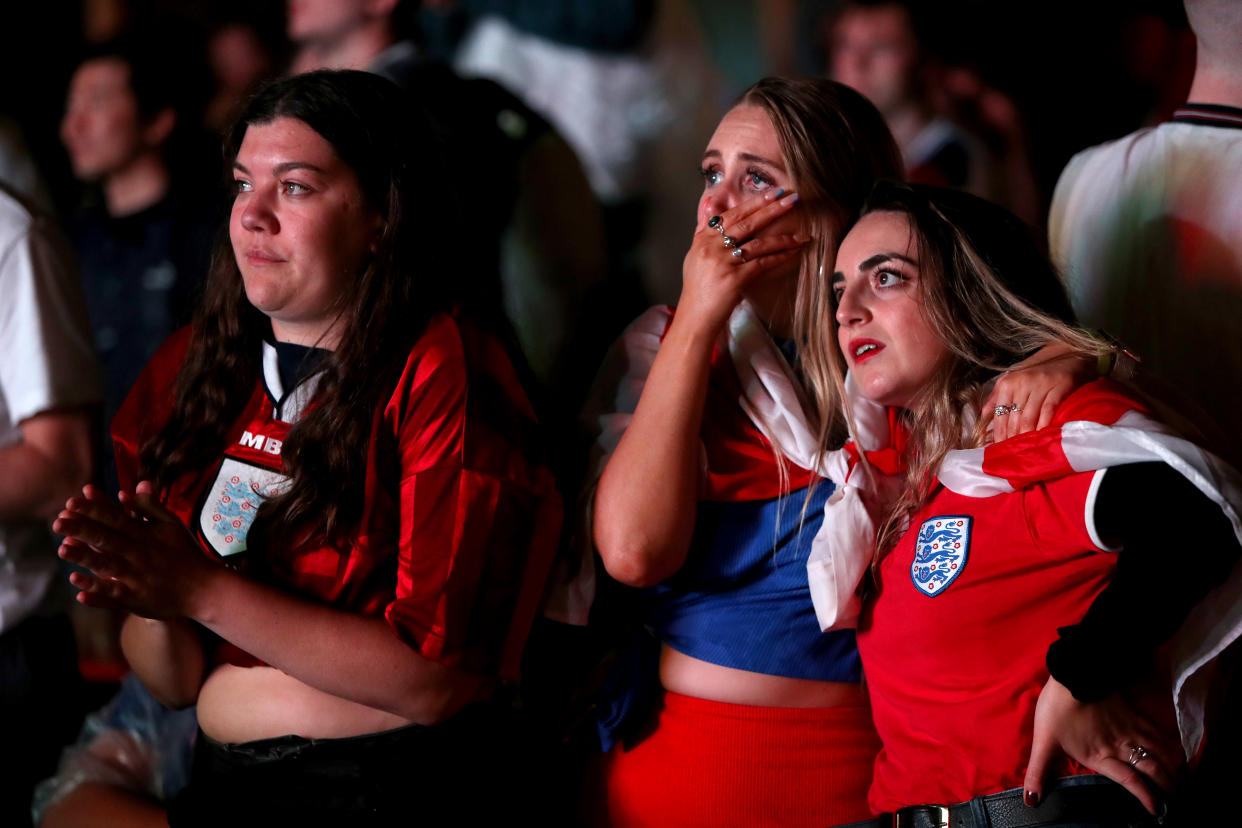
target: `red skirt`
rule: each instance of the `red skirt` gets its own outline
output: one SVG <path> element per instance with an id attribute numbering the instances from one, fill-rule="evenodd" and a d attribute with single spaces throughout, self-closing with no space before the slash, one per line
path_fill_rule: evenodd
<path id="1" fill-rule="evenodd" d="M 621 828 L 657 826 L 803 826 L 821 828 L 870 818 L 867 797 L 873 763 L 880 748 L 869 706 L 804 709 L 761 707 L 707 701 L 666 691 L 644 738 L 632 746 L 619 745 L 604 758 L 602 787 L 589 807 L 600 823 Z"/>

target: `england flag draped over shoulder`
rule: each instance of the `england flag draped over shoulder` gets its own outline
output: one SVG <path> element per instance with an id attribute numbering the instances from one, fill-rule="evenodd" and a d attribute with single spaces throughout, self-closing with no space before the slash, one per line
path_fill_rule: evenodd
<path id="1" fill-rule="evenodd" d="M 939 483 L 957 494 L 982 498 L 1009 492 L 1074 473 L 1092 471 L 1125 464 L 1157 461 L 1167 463 L 1222 509 L 1242 544 L 1242 477 L 1222 461 L 1187 440 L 1177 436 L 1113 384 L 1101 379 L 1078 390 L 1059 407 L 1052 425 L 987 447 L 950 452 L 938 472 Z M 1242 560 L 1227 579 L 1194 608 L 1172 640 L 1173 691 L 1183 748 L 1189 758 L 1197 753 L 1203 733 L 1204 707 L 1212 673 L 1211 661 L 1242 634 Z M 822 627 L 844 626 L 843 619 L 832 614 L 833 598 L 818 595 L 812 578 L 812 591 Z M 851 542 L 869 553 L 875 538 L 862 531 Z M 843 541 L 835 550 L 847 554 L 850 543 Z"/>
<path id="2" fill-rule="evenodd" d="M 1097 381 L 1079 390 L 1062 405 L 1051 427 L 980 449 L 952 452 L 939 471 L 940 482 L 954 492 L 980 498 L 1012 491 L 1043 480 L 1130 463 L 1160 461 L 1168 464 L 1222 509 L 1242 544 L 1242 480 L 1237 471 L 1192 443 L 1173 434 L 1107 381 Z M 1204 708 L 1212 670 L 1208 668 L 1213 659 L 1242 634 L 1242 561 L 1227 579 L 1194 608 L 1172 641 L 1174 696 L 1183 746 L 1188 757 L 1196 754 L 1202 737 Z"/>
<path id="3" fill-rule="evenodd" d="M 802 391 L 786 359 L 748 302 L 743 301 L 734 311 L 717 347 L 722 371 L 712 370 L 719 383 L 709 388 L 709 395 L 721 392 L 732 394 L 729 404 L 715 407 L 704 416 L 702 461 L 704 499 L 727 500 L 766 499 L 806 486 L 817 473 L 838 485 L 826 508 L 841 513 L 840 520 L 825 520 L 824 527 L 853 527 L 827 538 L 822 527 L 811 551 L 820 550 L 821 565 L 809 570 L 811 580 L 838 595 L 851 624 L 859 609 L 855 591 L 867 564 L 864 555 L 827 555 L 824 550 L 856 538 L 859 513 L 870 524 L 861 496 L 867 473 L 856 473 L 847 485 L 848 459 L 844 451 L 829 452 L 816 463 L 816 431 L 807 415 Z M 649 310 L 628 326 L 606 358 L 584 412 L 584 420 L 596 435 L 592 452 L 591 479 L 596 482 L 631 419 L 674 311 L 664 305 Z M 592 488 L 581 504 L 575 531 L 576 571 L 560 578 L 549 591 L 542 610 L 547 616 L 583 624 L 594 594 L 595 580 L 590 527 Z M 873 450 L 888 446 L 888 416 L 884 407 L 863 402 L 856 413 L 855 441 Z M 766 440 L 791 461 L 782 479 Z M 713 468 L 707 461 L 710 455 L 721 464 Z"/>

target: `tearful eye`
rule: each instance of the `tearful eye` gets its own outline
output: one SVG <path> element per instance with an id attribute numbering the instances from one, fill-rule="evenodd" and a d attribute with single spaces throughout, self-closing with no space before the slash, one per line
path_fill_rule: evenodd
<path id="1" fill-rule="evenodd" d="M 297 182 L 290 181 L 282 183 L 282 189 L 285 194 L 295 196 L 302 195 L 310 191 L 307 186 Z"/>
<path id="2" fill-rule="evenodd" d="M 234 193 L 249 192 L 252 188 L 250 182 L 240 179 L 235 179 L 233 182 L 233 189 Z"/>
<path id="3" fill-rule="evenodd" d="M 705 186 L 714 186 L 720 183 L 722 176 L 721 172 L 717 169 L 713 168 L 700 168 L 699 175 L 703 178 Z"/>

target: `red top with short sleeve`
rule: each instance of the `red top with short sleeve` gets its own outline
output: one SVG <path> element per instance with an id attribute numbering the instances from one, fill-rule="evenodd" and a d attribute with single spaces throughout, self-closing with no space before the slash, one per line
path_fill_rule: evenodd
<path id="1" fill-rule="evenodd" d="M 264 496 L 287 484 L 279 457 L 285 435 L 314 399 L 315 375 L 288 392 L 282 388 L 273 348 L 265 344 L 262 378 L 229 433 L 218 464 L 176 483 L 164 496 L 167 504 L 186 523 L 205 550 L 255 577 L 341 610 L 385 617 L 395 632 L 420 655 L 468 671 L 514 677 L 557 543 L 562 508 L 551 474 L 535 452 L 533 411 L 499 342 L 452 314 L 435 315 L 412 349 L 392 395 L 374 417 L 367 458 L 362 519 L 349 542 L 336 547 L 315 535 L 282 550 L 249 550 L 245 535 Z M 112 425 L 121 485 L 136 483 L 139 446 L 156 430 L 170 411 L 173 383 L 189 342 L 188 328 L 170 338 L 147 366 Z M 255 664 L 254 658 L 238 651 L 223 656 L 234 663 Z"/>
<path id="2" fill-rule="evenodd" d="M 878 567 L 878 595 L 863 612 L 858 637 L 875 720 L 884 748 L 877 758 L 869 802 L 875 812 L 887 812 L 911 804 L 950 804 L 1022 785 L 1031 745 L 1034 708 L 1046 679 L 1045 655 L 1060 626 L 1076 623 L 1107 584 L 1116 560 L 1096 544 L 1090 524 L 1096 481 L 1102 471 L 1070 474 L 1009 493 L 980 498 L 961 495 L 943 488 L 911 521 L 911 527 Z M 1059 767 L 1061 775 L 1083 771 L 1078 766 Z"/>

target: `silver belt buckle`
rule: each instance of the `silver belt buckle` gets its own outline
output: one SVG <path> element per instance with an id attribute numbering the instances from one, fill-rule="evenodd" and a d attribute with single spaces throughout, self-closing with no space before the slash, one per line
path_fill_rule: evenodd
<path id="1" fill-rule="evenodd" d="M 898 810 L 895 815 L 894 822 L 894 828 L 913 828 L 916 824 L 914 820 L 919 815 L 925 815 L 936 828 L 949 828 L 950 822 L 950 812 L 948 807 L 943 805 L 920 805 L 918 806 L 909 806 Z"/>

